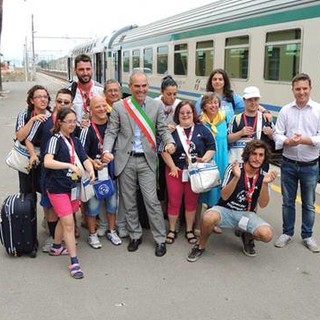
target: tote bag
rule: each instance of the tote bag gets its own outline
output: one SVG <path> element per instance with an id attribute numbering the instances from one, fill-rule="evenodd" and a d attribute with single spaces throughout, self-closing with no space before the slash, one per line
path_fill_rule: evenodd
<path id="1" fill-rule="evenodd" d="M 19 140 L 15 140 L 14 146 L 13 147 L 8 154 L 6 158 L 6 164 L 10 167 L 16 170 L 26 174 L 29 174 L 30 170 L 29 159 L 30 159 L 30 155 L 28 150 L 25 146 L 21 144 Z M 40 149 L 35 147 L 35 151 L 38 156 L 40 155 Z"/>
<path id="2" fill-rule="evenodd" d="M 190 164 L 188 168 L 189 178 L 190 178 L 191 188 L 194 193 L 201 193 L 206 192 L 215 187 L 221 184 L 220 174 L 217 165 L 214 163 L 202 163 L 196 162 Z"/>

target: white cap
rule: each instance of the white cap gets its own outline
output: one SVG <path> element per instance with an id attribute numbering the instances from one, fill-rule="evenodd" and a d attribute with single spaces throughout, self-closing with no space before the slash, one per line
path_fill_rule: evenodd
<path id="1" fill-rule="evenodd" d="M 244 99 L 257 98 L 261 98 L 260 92 L 258 88 L 253 86 L 249 86 L 251 87 L 246 87 L 244 90 L 243 97 Z"/>

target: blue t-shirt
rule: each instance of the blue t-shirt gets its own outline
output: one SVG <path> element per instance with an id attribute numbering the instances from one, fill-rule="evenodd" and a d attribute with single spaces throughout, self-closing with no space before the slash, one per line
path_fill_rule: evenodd
<path id="1" fill-rule="evenodd" d="M 192 148 L 191 155 L 197 157 L 201 157 L 209 150 L 216 150 L 214 137 L 210 131 L 202 124 L 195 124 L 194 131 L 192 136 L 191 141 Z M 175 141 L 176 145 L 176 149 L 175 153 L 171 155 L 173 160 L 175 164 L 178 168 L 183 169 L 187 168 L 188 164 L 187 163 L 187 156 L 184 149 L 176 129 L 172 134 L 172 136 Z M 186 135 L 188 138 L 191 128 L 185 129 Z"/>
<path id="2" fill-rule="evenodd" d="M 85 128 L 82 129 L 80 135 L 80 140 L 84 148 L 87 155 L 92 159 L 96 159 L 96 158 L 101 156 L 101 152 L 103 149 L 103 142 L 106 130 L 106 129 L 108 125 L 106 122 L 105 124 L 99 125 L 100 124 L 95 124 L 102 139 L 102 145 L 100 145 L 99 139 L 95 131 L 93 126 L 91 124 L 89 127 Z M 108 165 L 108 169 L 109 175 L 111 179 L 115 179 L 114 170 L 114 161 L 111 161 Z M 96 175 L 97 177 L 97 171 L 96 173 L 95 171 Z"/>
<path id="3" fill-rule="evenodd" d="M 230 125 L 228 129 L 228 133 L 235 133 L 241 131 L 245 126 L 244 116 L 243 112 L 242 114 L 237 115 L 230 121 Z M 266 135 L 264 133 L 262 130 L 265 127 L 269 127 L 273 128 L 274 124 L 265 120 L 263 116 L 260 130 L 259 128 L 258 128 L 256 123 L 255 131 L 252 136 L 251 138 L 253 139 L 257 139 L 257 130 L 259 129 L 260 138 L 262 140 L 268 143 L 271 139 Z M 256 117 L 248 116 L 246 116 L 248 126 L 253 127 Z M 239 122 L 239 118 L 240 116 L 240 120 Z"/>
<path id="4" fill-rule="evenodd" d="M 51 114 L 49 118 L 44 122 L 36 121 L 33 125 L 31 129 L 27 138 L 28 140 L 32 142 L 34 146 L 40 147 L 40 161 L 43 161 L 45 155 L 47 144 L 50 139 L 52 136 L 52 130 L 54 126 L 52 114 Z M 73 136 L 78 137 L 80 136 L 80 132 L 81 130 L 79 126 L 76 126 L 76 127 L 73 133 Z"/>
<path id="5" fill-rule="evenodd" d="M 76 187 L 78 181 L 73 181 L 71 178 L 71 174 L 72 172 L 68 169 L 62 169 L 56 170 L 50 169 L 46 169 L 45 189 L 50 193 L 70 193 L 72 188 Z M 70 162 L 70 155 L 68 147 L 60 133 L 57 133 L 51 137 L 47 145 L 45 154 L 54 154 L 54 160 L 62 162 Z M 82 163 L 88 158 L 83 147 L 79 139 L 72 135 L 70 139 L 73 139 L 75 150 L 81 162 Z"/>
<path id="6" fill-rule="evenodd" d="M 217 205 L 238 211 L 248 211 L 248 206 L 247 193 L 245 185 L 244 172 L 244 165 L 242 162 L 239 166 L 241 170 L 241 175 L 235 189 L 231 195 L 226 201 L 220 198 Z M 264 176 L 265 172 L 261 169 L 260 169 L 258 178 L 256 182 L 254 191 L 252 196 L 251 209 L 250 211 L 256 211 L 257 203 L 260 194 L 262 183 Z M 226 186 L 230 182 L 234 176 L 231 163 L 227 168 L 225 172 L 224 179 L 222 184 L 222 188 Z M 252 186 L 253 178 L 249 178 L 250 185 Z"/>

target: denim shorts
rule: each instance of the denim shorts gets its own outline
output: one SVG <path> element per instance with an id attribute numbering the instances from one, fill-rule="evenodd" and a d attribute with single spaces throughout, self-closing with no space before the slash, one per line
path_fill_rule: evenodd
<path id="1" fill-rule="evenodd" d="M 51 207 L 52 209 L 52 205 L 49 198 L 47 194 L 47 192 L 43 192 L 42 194 L 41 192 L 41 197 L 40 204 L 42 207 L 50 209 Z"/>
<path id="2" fill-rule="evenodd" d="M 261 218 L 254 212 L 246 211 L 238 211 L 227 208 L 220 206 L 215 206 L 207 210 L 208 211 L 214 210 L 220 214 L 220 222 L 219 226 L 222 228 L 234 228 L 238 227 L 244 231 L 248 232 L 253 234 L 258 227 L 263 226 L 270 226 L 270 224 L 265 221 Z"/>
<path id="3" fill-rule="evenodd" d="M 105 199 L 99 200 L 95 197 L 91 198 L 86 204 L 86 209 L 87 207 L 86 214 L 88 216 L 97 216 L 99 215 L 101 210 L 101 206 L 105 207 L 107 213 L 112 214 L 116 214 L 117 204 L 117 194 L 116 183 L 117 182 L 113 181 L 114 188 L 115 190 L 114 194 L 110 197 Z"/>

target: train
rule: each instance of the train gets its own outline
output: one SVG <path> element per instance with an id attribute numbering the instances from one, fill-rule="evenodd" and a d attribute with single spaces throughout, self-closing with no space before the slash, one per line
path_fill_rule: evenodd
<path id="1" fill-rule="evenodd" d="M 318 83 L 320 76 L 320 42 L 317 34 L 320 29 L 320 1 L 306 0 L 225 0 L 205 5 L 143 26 L 129 25 L 104 36 L 79 45 L 72 49 L 67 59 L 68 80 L 73 80 L 74 58 L 82 52 L 91 56 L 94 70 L 93 79 L 101 83 L 113 77 L 122 84 L 124 95 L 129 93 L 128 82 L 130 73 L 135 70 L 142 70 L 149 76 L 149 95 L 154 97 L 159 95 L 161 82 L 164 76 L 171 75 L 179 85 L 178 98 L 196 100 L 205 92 L 207 79 L 211 71 L 216 68 L 222 68 L 227 71 L 234 91 L 240 94 L 246 86 L 253 85 L 259 87 L 262 95 L 261 103 L 275 115 L 283 105 L 294 99 L 291 90 L 291 78 L 300 71 L 309 74 L 314 83 Z M 312 93 L 313 100 L 320 101 L 320 90 L 316 88 Z"/>

